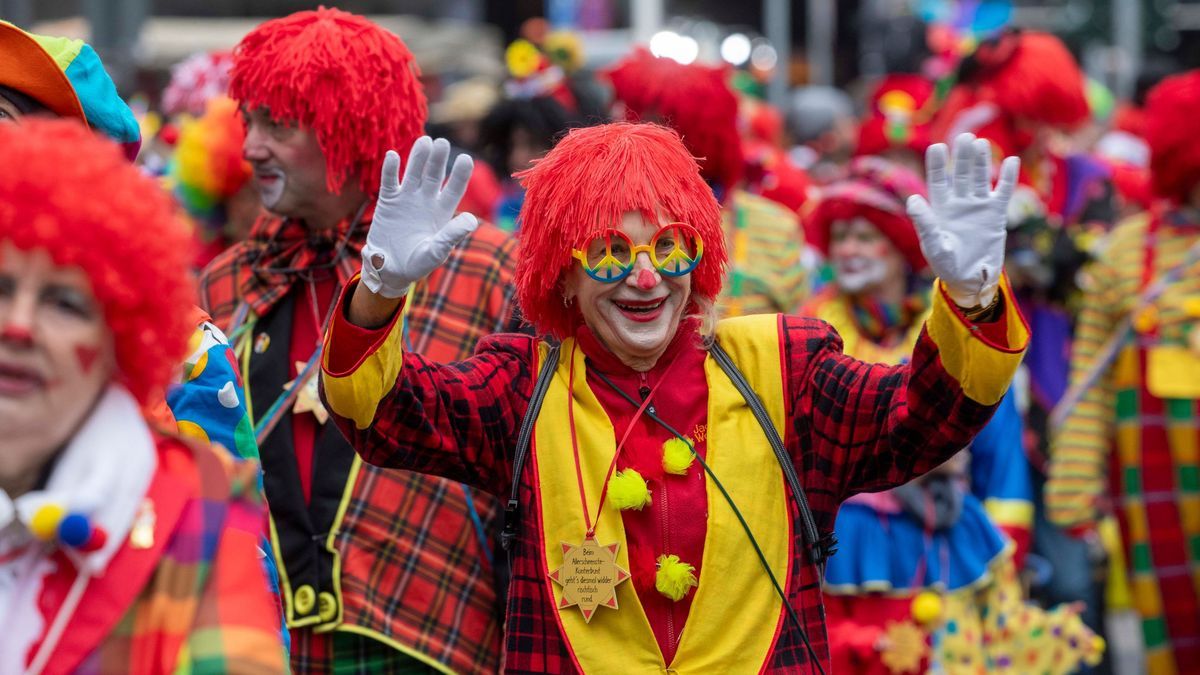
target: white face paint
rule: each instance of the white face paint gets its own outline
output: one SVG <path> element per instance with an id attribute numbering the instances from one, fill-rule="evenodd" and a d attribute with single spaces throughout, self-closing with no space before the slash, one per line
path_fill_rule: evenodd
<path id="1" fill-rule="evenodd" d="M 856 256 L 842 259 L 836 261 L 835 265 L 837 286 L 844 292 L 853 294 L 878 285 L 885 281 L 888 275 L 888 265 L 883 259 Z"/>
<path id="2" fill-rule="evenodd" d="M 255 186 L 259 194 L 262 205 L 269 210 L 276 205 L 284 194 L 287 176 L 285 172 L 280 169 L 259 168 L 254 171 Z"/>

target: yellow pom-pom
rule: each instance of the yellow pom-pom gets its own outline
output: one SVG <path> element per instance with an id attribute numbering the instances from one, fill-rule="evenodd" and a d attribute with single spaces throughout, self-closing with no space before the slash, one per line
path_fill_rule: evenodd
<path id="1" fill-rule="evenodd" d="M 615 474 L 610 481 L 608 491 L 609 496 L 616 507 L 622 510 L 632 509 L 639 510 L 651 503 L 651 495 L 645 480 L 635 469 L 626 469 Z"/>
<path id="2" fill-rule="evenodd" d="M 660 593 L 674 601 L 678 601 L 686 595 L 690 589 L 698 585 L 694 566 L 683 562 L 675 555 L 663 555 L 658 557 L 655 587 Z"/>
<path id="3" fill-rule="evenodd" d="M 44 541 L 51 541 L 56 538 L 59 526 L 66 513 L 65 509 L 61 505 L 54 503 L 48 503 L 38 508 L 29 524 L 30 531 L 38 539 Z"/>
<path id="4" fill-rule="evenodd" d="M 935 622 L 941 618 L 943 611 L 943 604 L 942 600 L 938 594 L 930 591 L 923 591 L 914 598 L 911 605 L 911 613 L 914 620 L 919 624 L 926 625 Z"/>
<path id="5" fill-rule="evenodd" d="M 670 474 L 685 475 L 694 460 L 694 455 L 689 444 L 674 436 L 663 444 L 663 455 L 662 464 L 665 471 Z"/>
<path id="6" fill-rule="evenodd" d="M 1087 665 L 1094 666 L 1098 665 L 1103 660 L 1103 656 L 1106 649 L 1106 642 L 1104 638 L 1096 634 L 1092 639 L 1089 651 L 1085 656 L 1084 660 Z"/>

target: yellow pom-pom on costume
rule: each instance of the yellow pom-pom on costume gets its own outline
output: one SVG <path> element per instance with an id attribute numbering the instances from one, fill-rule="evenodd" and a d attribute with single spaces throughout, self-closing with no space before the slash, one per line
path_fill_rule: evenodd
<path id="1" fill-rule="evenodd" d="M 938 594 L 930 591 L 923 591 L 914 598 L 911 605 L 911 613 L 915 621 L 920 624 L 925 625 L 935 622 L 941 618 L 943 613 L 943 604 L 942 600 Z"/>
<path id="2" fill-rule="evenodd" d="M 698 585 L 694 566 L 683 562 L 675 555 L 663 555 L 658 557 L 655 587 L 660 593 L 674 601 L 679 601 L 694 587 Z"/>
<path id="3" fill-rule="evenodd" d="M 630 509 L 639 510 L 651 503 L 651 494 L 644 478 L 633 468 L 618 472 L 612 477 L 609 483 L 608 492 L 613 504 L 619 509 L 624 510 Z"/>
<path id="4" fill-rule="evenodd" d="M 30 532 L 38 539 L 42 541 L 53 541 L 56 537 L 60 523 L 66 515 L 66 511 L 61 505 L 54 503 L 48 503 L 38 508 L 31 519 L 29 526 Z"/>
<path id="5" fill-rule="evenodd" d="M 663 457 L 662 462 L 664 470 L 669 474 L 685 475 L 694 460 L 694 454 L 689 444 L 678 438 L 674 437 L 663 443 Z"/>

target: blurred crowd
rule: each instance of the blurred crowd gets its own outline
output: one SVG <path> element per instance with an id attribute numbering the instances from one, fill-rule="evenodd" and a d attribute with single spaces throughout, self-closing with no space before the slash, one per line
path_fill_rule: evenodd
<path id="1" fill-rule="evenodd" d="M 405 348 L 442 363 L 466 359 L 490 333 L 532 332 L 513 293 L 515 260 L 538 249 L 522 238 L 523 176 L 571 130 L 618 121 L 659 124 L 678 132 L 720 205 L 729 262 L 716 310 L 722 318 L 773 312 L 819 318 L 837 329 L 845 353 L 869 363 L 907 363 L 939 292 L 908 205 L 914 196 L 927 197 L 926 150 L 966 133 L 990 142 L 989 173 L 1007 156 L 1020 157 L 1019 185 L 1007 208 L 1006 279 L 1032 337 L 1018 375 L 985 430 L 952 461 L 900 489 L 855 496 L 842 505 L 834 529 L 839 548 L 823 571 L 830 662 L 837 673 L 1109 672 L 1130 645 L 1147 673 L 1188 672 L 1200 659 L 1200 147 L 1191 116 L 1200 105 L 1200 70 L 1169 75 L 1121 101 L 1087 78 L 1067 47 L 1052 34 L 1006 28 L 932 64 L 865 83 L 863 98 L 833 87 L 797 86 L 781 108 L 768 104 L 756 82 L 726 65 L 684 64 L 637 46 L 617 62 L 592 69 L 579 36 L 531 20 L 505 51 L 505 80 L 423 76 L 400 39 L 372 32 L 366 19 L 324 8 L 263 24 L 231 51 L 198 54 L 175 66 L 159 99 L 134 115 L 88 44 L 0 23 L 0 141 L 8 167 L 0 181 L 0 421 L 0 508 L 0 672 L 168 672 L 185 663 L 202 672 L 496 672 L 516 616 L 504 627 L 508 575 L 499 541 L 505 502 L 452 481 L 366 465 L 331 423 L 321 398 L 322 343 L 338 298 L 360 269 L 385 150 L 407 153 L 422 134 L 449 140 L 449 163 L 464 154 L 475 162 L 459 209 L 484 221 L 442 267 L 407 291 Z M 59 397 L 22 404 L 17 393 L 54 379 L 74 383 Z M 1137 614 L 1137 635 L 1109 635 L 1111 616 Z M 15 355 L 45 339 L 48 365 L 28 366 Z M 42 305 L 54 315 L 48 338 L 34 336 Z"/>

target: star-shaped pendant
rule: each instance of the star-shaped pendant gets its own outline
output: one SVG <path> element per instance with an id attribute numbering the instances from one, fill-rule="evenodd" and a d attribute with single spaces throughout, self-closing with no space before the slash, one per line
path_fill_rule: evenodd
<path id="1" fill-rule="evenodd" d="M 616 586 L 630 578 L 630 574 L 616 563 L 620 543 L 603 546 L 590 536 L 578 545 L 562 542 L 563 565 L 549 573 L 549 577 L 562 587 L 562 596 L 557 609 L 562 610 L 574 605 L 579 607 L 585 622 L 589 623 L 599 606 L 617 609 Z"/>
<path id="2" fill-rule="evenodd" d="M 330 416 L 320 399 L 318 380 L 315 372 L 312 372 L 297 395 L 292 410 L 294 414 L 310 412 L 315 416 L 319 424 L 324 425 Z M 307 364 L 301 361 L 295 361 L 296 373 L 302 373 Z M 283 385 L 286 391 L 290 391 L 295 384 L 295 379 Z"/>

